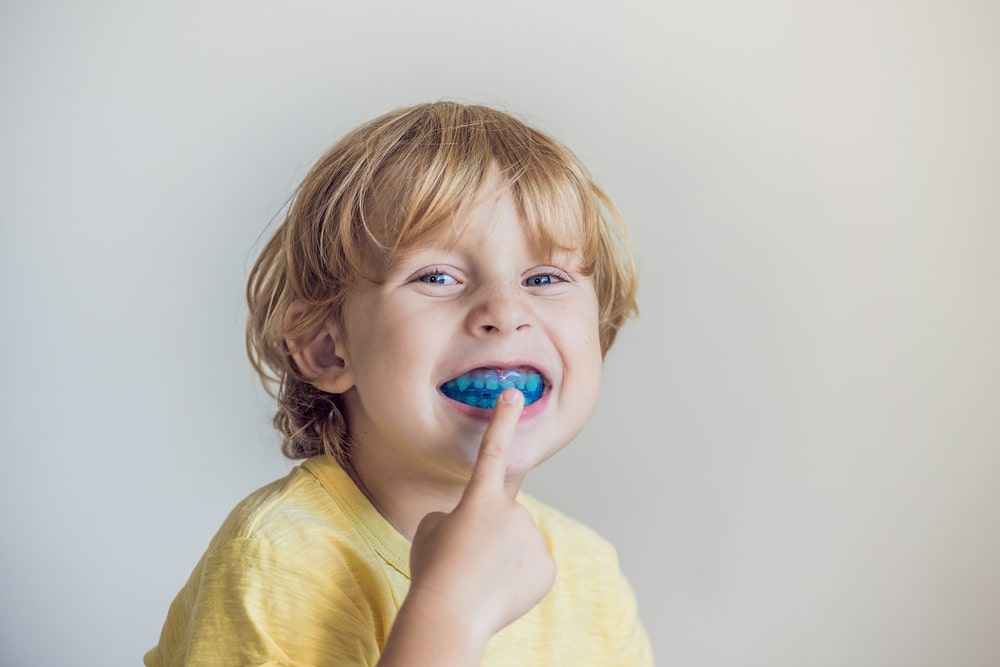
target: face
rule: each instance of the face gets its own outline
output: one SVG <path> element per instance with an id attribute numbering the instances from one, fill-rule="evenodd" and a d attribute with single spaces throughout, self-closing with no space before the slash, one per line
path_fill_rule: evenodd
<path id="1" fill-rule="evenodd" d="M 343 394 L 353 445 L 353 462 L 358 469 L 377 470 L 381 478 L 435 486 L 466 483 L 490 414 L 482 398 L 469 398 L 458 389 L 518 378 L 529 400 L 541 395 L 523 409 L 508 464 L 508 482 L 517 486 L 526 473 L 567 444 L 584 426 L 596 403 L 602 371 L 597 298 L 590 278 L 580 274 L 576 253 L 544 257 L 531 246 L 511 196 L 502 192 L 408 250 L 389 268 L 382 284 L 363 283 L 351 290 L 345 305 L 343 325 L 337 328 L 337 346 L 354 384 Z"/>

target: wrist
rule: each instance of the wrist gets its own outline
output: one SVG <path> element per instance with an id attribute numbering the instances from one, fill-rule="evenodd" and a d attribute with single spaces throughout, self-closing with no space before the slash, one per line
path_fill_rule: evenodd
<path id="1" fill-rule="evenodd" d="M 386 667 L 397 664 L 416 665 L 433 665 L 437 667 L 459 667 L 479 665 L 487 645 L 493 633 L 482 620 L 469 613 L 468 609 L 431 590 L 412 588 L 402 605 L 390 631 L 379 665 Z"/>

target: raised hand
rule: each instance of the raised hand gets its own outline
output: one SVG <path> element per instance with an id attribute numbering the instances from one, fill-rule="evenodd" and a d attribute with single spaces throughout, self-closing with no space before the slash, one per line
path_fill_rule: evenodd
<path id="1" fill-rule="evenodd" d="M 393 632 L 383 660 L 392 654 L 391 645 L 396 640 L 410 639 L 401 643 L 413 646 L 415 632 L 430 632 L 444 642 L 431 656 L 436 664 L 477 664 L 490 637 L 534 607 L 550 589 L 555 579 L 555 566 L 544 539 L 527 510 L 516 501 L 505 483 L 507 461 L 518 419 L 523 408 L 523 396 L 515 389 L 506 389 L 500 397 L 484 435 L 472 474 L 461 501 L 451 513 L 429 513 L 418 526 L 411 548 L 411 588 L 400 614 Z"/>

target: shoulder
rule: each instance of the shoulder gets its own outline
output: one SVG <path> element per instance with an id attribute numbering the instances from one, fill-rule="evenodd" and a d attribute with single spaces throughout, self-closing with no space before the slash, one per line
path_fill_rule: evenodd
<path id="1" fill-rule="evenodd" d="M 408 543 L 377 512 L 336 462 L 322 457 L 305 460 L 285 477 L 253 492 L 236 505 L 221 526 L 207 549 L 206 558 L 219 557 L 224 559 L 240 555 L 250 558 L 263 557 L 268 561 L 277 558 L 290 563 L 310 563 L 311 569 L 326 572 L 344 572 L 347 576 L 365 579 L 378 578 L 377 572 L 385 567 L 406 573 L 408 563 Z"/>
<path id="2" fill-rule="evenodd" d="M 169 609 L 159 646 L 150 653 L 151 664 L 202 660 L 206 664 L 363 664 L 374 661 L 380 640 L 387 631 L 395 594 L 385 582 L 382 562 L 363 534 L 364 516 L 343 506 L 335 473 L 328 480 L 316 475 L 305 462 L 283 478 L 253 492 L 234 507 Z M 345 639 L 342 628 L 354 628 L 354 633 Z"/>
<path id="3" fill-rule="evenodd" d="M 616 558 L 613 545 L 605 538 L 598 533 L 594 529 L 533 497 L 526 494 L 520 494 L 518 500 L 531 514 L 539 528 L 543 533 L 559 543 L 554 546 L 585 547 L 589 550 L 596 550 L 600 555 L 611 558 Z"/>
<path id="4" fill-rule="evenodd" d="M 294 468 L 284 477 L 254 491 L 235 505 L 210 542 L 198 567 L 202 584 L 218 575 L 230 586 L 245 588 L 263 580 L 277 591 L 287 585 L 297 589 L 315 573 L 324 572 L 323 577 L 335 576 L 339 572 L 347 574 L 356 569 L 356 561 L 365 559 L 365 544 L 352 517 L 339 506 L 336 499 L 303 464 Z"/>
<path id="5" fill-rule="evenodd" d="M 610 542 L 590 527 L 552 507 L 526 494 L 521 494 L 518 499 L 529 511 L 548 542 L 549 548 L 561 572 L 569 571 L 578 574 L 595 571 L 615 575 L 619 568 L 617 552 Z"/>
<path id="6" fill-rule="evenodd" d="M 295 467 L 285 476 L 253 492 L 236 504 L 219 529 L 209 549 L 232 542 L 245 541 L 262 542 L 299 549 L 306 543 L 329 542 L 363 544 L 372 525 L 381 528 L 377 514 L 361 495 L 345 472 L 335 462 L 318 457 L 306 461 Z"/>
<path id="7" fill-rule="evenodd" d="M 323 523 L 336 522 L 341 513 L 334 501 L 314 476 L 308 473 L 304 466 L 300 465 L 294 468 L 284 477 L 254 491 L 237 503 L 221 525 L 213 541 L 213 546 L 240 540 L 261 540 L 281 544 L 289 538 L 289 531 L 295 532 L 299 522 L 321 519 Z"/>
<path id="8" fill-rule="evenodd" d="M 521 494 L 518 499 L 529 510 L 546 539 L 557 566 L 556 581 L 550 593 L 533 613 L 540 626 L 555 622 L 559 629 L 556 634 L 564 652 L 559 664 L 653 665 L 648 638 L 639 617 L 634 594 L 621 569 L 616 550 L 610 542 L 588 526 L 525 494 Z"/>

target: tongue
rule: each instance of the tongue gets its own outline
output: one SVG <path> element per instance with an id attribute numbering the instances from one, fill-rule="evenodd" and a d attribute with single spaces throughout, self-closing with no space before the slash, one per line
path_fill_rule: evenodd
<path id="1" fill-rule="evenodd" d="M 492 409 L 501 392 L 508 387 L 513 387 L 521 391 L 525 398 L 525 406 L 535 402 L 542 396 L 544 389 L 541 375 L 532 369 L 525 368 L 503 369 L 490 369 L 484 368 L 471 371 L 446 382 L 441 388 L 442 393 L 452 399 L 474 407 Z"/>

